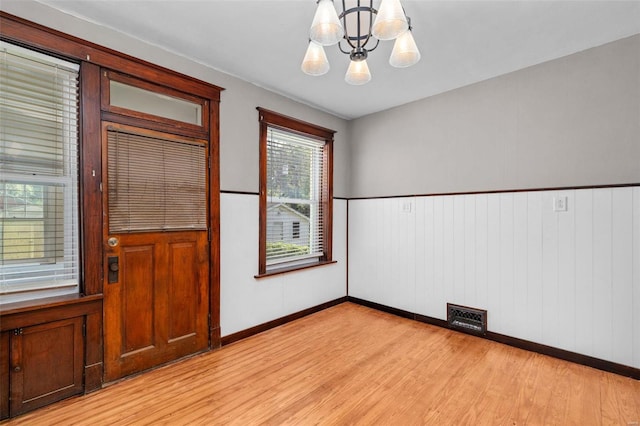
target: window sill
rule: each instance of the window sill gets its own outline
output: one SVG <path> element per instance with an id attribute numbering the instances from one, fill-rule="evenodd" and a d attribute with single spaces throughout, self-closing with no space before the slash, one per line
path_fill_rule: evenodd
<path id="1" fill-rule="evenodd" d="M 337 263 L 337 261 L 333 260 L 331 261 L 321 261 L 316 263 L 304 265 L 299 265 L 295 266 L 278 268 L 264 273 L 255 275 L 254 278 L 259 279 L 268 277 L 287 273 L 297 271 L 304 270 Z"/>
<path id="2" fill-rule="evenodd" d="M 0 306 L 0 317 L 22 313 L 64 306 L 79 305 L 104 299 L 102 294 L 86 296 L 78 294 L 73 295 L 57 296 L 48 298 L 44 298 L 18 302 L 8 303 Z"/>
<path id="3" fill-rule="evenodd" d="M 88 296 L 76 295 L 61 296 L 44 299 L 20 302 L 4 305 L 0 311 L 0 332 L 46 323 L 63 319 L 92 315 L 102 321 L 103 301 L 102 293 Z"/>

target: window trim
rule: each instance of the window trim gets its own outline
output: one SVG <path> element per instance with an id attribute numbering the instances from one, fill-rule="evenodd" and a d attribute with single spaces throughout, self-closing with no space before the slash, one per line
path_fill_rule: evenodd
<path id="1" fill-rule="evenodd" d="M 333 204 L 333 140 L 335 131 L 274 112 L 257 106 L 259 114 L 260 133 L 259 146 L 259 156 L 260 160 L 259 169 L 259 256 L 258 274 L 254 278 L 259 278 L 312 267 L 335 263 L 332 259 Z M 306 137 L 313 138 L 324 142 L 323 157 L 323 175 L 321 179 L 322 190 L 320 203 L 325 221 L 323 225 L 323 255 L 317 258 L 317 262 L 292 265 L 283 264 L 267 270 L 266 252 L 267 228 L 267 145 L 268 127 L 274 127 Z"/>

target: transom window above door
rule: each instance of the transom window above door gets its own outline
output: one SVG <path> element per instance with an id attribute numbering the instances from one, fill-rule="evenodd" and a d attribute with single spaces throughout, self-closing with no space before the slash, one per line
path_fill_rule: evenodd
<path id="1" fill-rule="evenodd" d="M 149 123 L 153 123 L 151 127 L 172 133 L 178 133 L 193 136 L 201 135 L 205 136 L 209 129 L 209 104 L 206 99 L 184 93 L 166 86 L 162 86 L 107 70 L 103 70 L 102 81 L 102 109 L 106 114 L 103 118 L 108 121 L 120 121 L 120 117 L 129 117 Z"/>

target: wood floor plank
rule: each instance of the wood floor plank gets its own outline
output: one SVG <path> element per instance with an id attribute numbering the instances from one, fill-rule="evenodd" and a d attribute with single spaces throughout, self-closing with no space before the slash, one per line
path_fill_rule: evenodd
<path id="1" fill-rule="evenodd" d="M 567 397 L 567 411 L 571 413 L 570 417 L 576 420 L 580 424 L 587 424 L 591 423 L 595 425 L 602 424 L 599 420 L 601 408 L 600 405 L 600 396 L 599 382 L 602 376 L 600 371 L 594 370 L 588 367 L 575 364 L 568 364 L 569 371 L 571 371 L 570 386 Z"/>
<path id="2" fill-rule="evenodd" d="M 430 424 L 518 425 L 567 424 L 630 424 L 640 421 L 640 382 L 631 379 L 514 348 L 472 336 L 409 320 L 350 303 L 344 303 L 282 326 L 234 343 L 219 350 L 195 356 L 113 384 L 89 395 L 73 398 L 1 424 L 58 425 L 240 425 L 372 424 L 395 425 Z"/>

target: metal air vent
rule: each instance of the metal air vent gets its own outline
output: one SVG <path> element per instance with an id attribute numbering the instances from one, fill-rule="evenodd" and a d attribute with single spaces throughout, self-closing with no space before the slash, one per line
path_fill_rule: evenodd
<path id="1" fill-rule="evenodd" d="M 447 303 L 447 321 L 450 328 L 456 329 L 464 332 L 481 335 L 486 334 L 487 328 L 487 311 L 453 304 Z"/>

